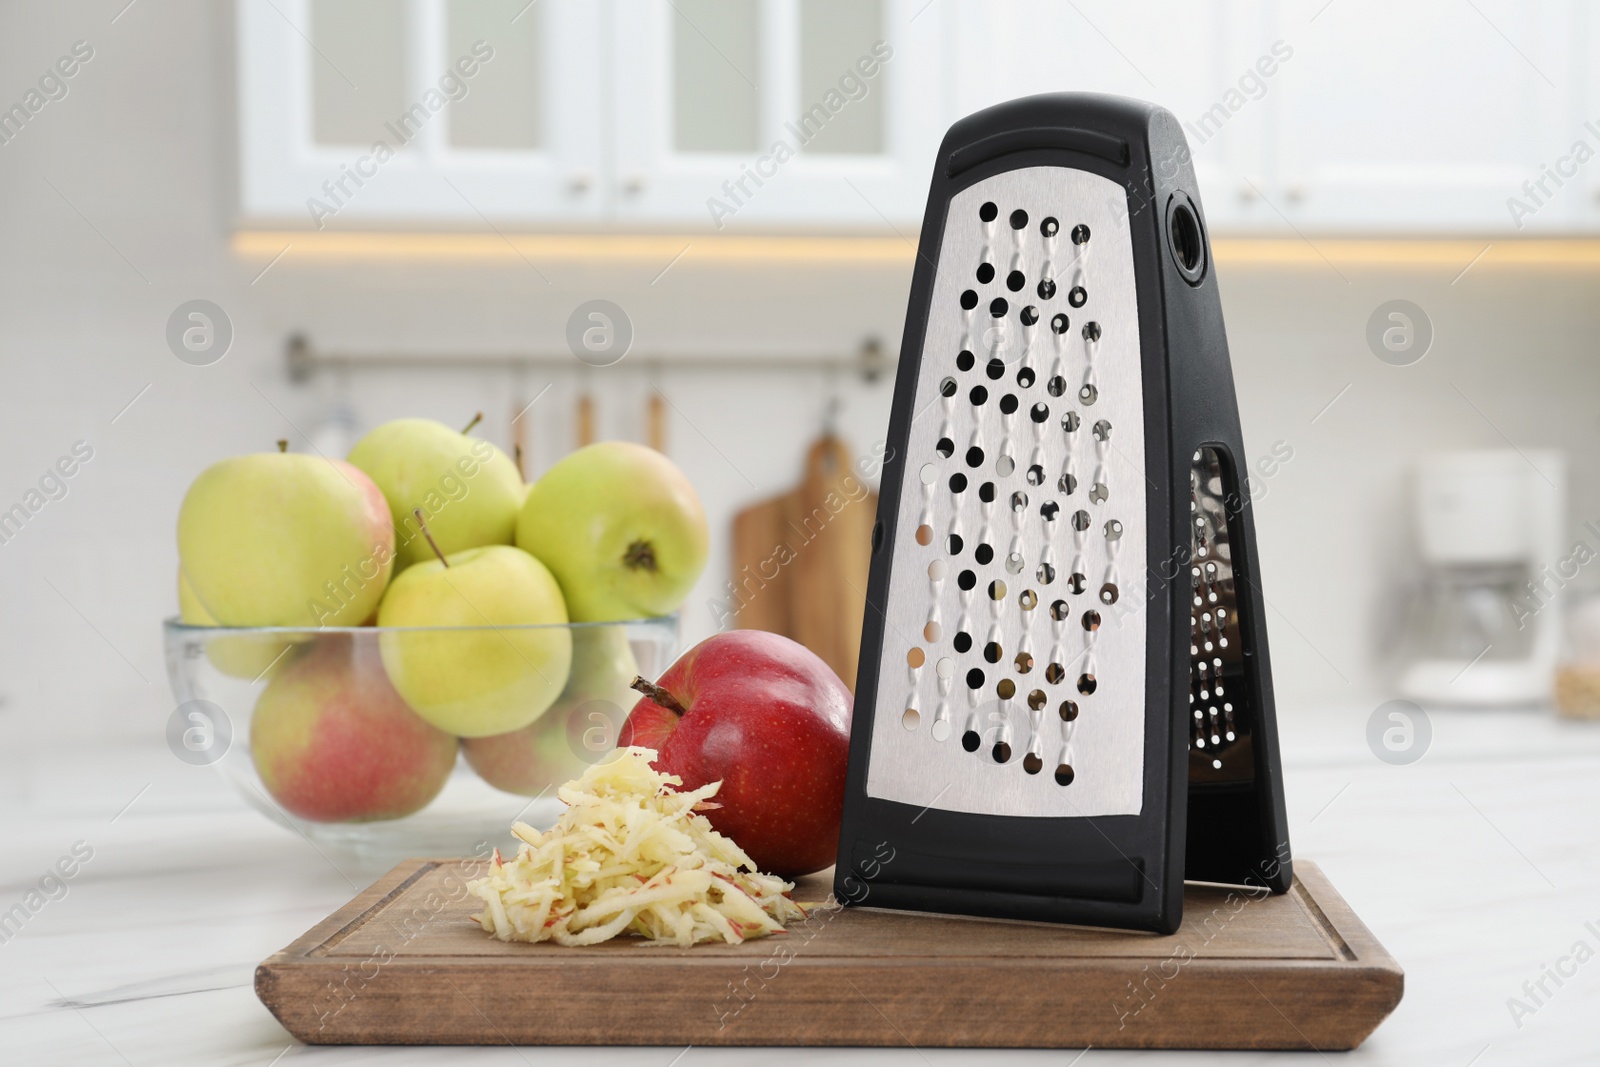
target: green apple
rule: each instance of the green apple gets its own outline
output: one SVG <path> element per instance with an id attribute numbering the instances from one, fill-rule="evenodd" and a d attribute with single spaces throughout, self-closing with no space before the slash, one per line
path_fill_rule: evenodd
<path id="1" fill-rule="evenodd" d="M 382 491 L 395 521 L 396 571 L 434 557 L 412 513 L 420 507 L 433 538 L 446 555 L 469 548 L 513 542 L 517 516 L 524 494 L 521 477 L 511 459 L 489 442 L 465 435 L 433 420 L 410 418 L 386 422 L 368 433 L 351 450 L 348 461 L 367 473 Z"/>
<path id="2" fill-rule="evenodd" d="M 357 626 L 369 617 L 381 598 L 393 564 L 394 532 L 384 495 L 366 474 L 344 461 L 278 451 L 224 459 L 203 471 L 190 487 L 179 510 L 178 531 L 180 563 L 196 597 L 211 617 L 224 626 Z"/>
<path id="3" fill-rule="evenodd" d="M 379 608 L 378 626 L 424 628 L 381 632 L 380 648 L 389 679 L 412 709 L 433 725 L 463 738 L 515 731 L 535 720 L 549 708 L 567 683 L 572 654 L 567 613 L 558 584 L 543 563 L 515 546 L 495 545 L 469 549 L 409 567 L 393 581 Z"/>
<path id="4" fill-rule="evenodd" d="M 640 673 L 624 627 L 596 624 L 574 626 L 571 673 L 567 685 L 553 706 L 533 723 L 515 732 L 463 740 L 462 753 L 471 767 L 488 783 L 507 792 L 533 796 L 570 781 L 612 750 L 624 720 L 641 695 L 629 685 Z"/>
<path id="5" fill-rule="evenodd" d="M 237 636 L 211 638 L 205 642 L 206 657 L 219 671 L 231 677 L 254 681 L 275 672 L 281 665 L 292 642 L 264 634 L 242 634 Z M 181 568 L 178 573 L 178 597 L 181 621 L 188 625 L 204 627 L 221 626 L 198 599 Z"/>
<path id="6" fill-rule="evenodd" d="M 669 614 L 682 604 L 705 566 L 708 552 L 708 527 L 703 506 L 685 475 L 661 453 L 638 444 L 612 441 L 593 444 L 572 453 L 551 467 L 533 486 L 518 518 L 516 544 L 544 562 L 557 577 L 574 621 L 592 622 L 624 620 Z"/>
<path id="7" fill-rule="evenodd" d="M 457 738 L 425 722 L 406 705 L 389 682 L 372 636 L 339 634 L 323 635 L 278 671 L 259 696 L 250 723 L 251 755 L 268 793 L 286 810 L 302 818 L 324 822 L 396 819 L 423 808 L 441 791 L 456 762 Z"/>

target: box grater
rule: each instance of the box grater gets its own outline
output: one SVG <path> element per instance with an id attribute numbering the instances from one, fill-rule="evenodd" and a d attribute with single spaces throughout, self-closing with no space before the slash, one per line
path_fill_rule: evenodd
<path id="1" fill-rule="evenodd" d="M 835 894 L 846 903 L 1172 932 L 1179 925 L 1184 878 L 1287 890 L 1291 876 L 1264 620 L 1241 435 L 1218 293 L 1188 149 L 1178 122 L 1167 110 L 1118 98 L 1067 93 L 1016 100 L 959 121 L 941 144 L 922 231 L 896 383 L 870 574 Z"/>

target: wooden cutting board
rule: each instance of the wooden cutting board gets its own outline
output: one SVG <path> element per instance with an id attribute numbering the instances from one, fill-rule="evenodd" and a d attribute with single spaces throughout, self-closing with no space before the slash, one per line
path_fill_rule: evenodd
<path id="1" fill-rule="evenodd" d="M 1252 898 L 1229 888 L 1189 885 L 1182 928 L 1170 936 L 838 907 L 828 898 L 829 871 L 801 880 L 794 899 L 820 902 L 786 934 L 736 945 L 653 948 L 627 938 L 588 948 L 500 943 L 468 918 L 477 910 L 464 885 L 483 868 L 478 860 L 409 860 L 256 969 L 258 997 L 295 1037 L 312 1044 L 746 1045 L 1207 1048 L 1344 1050 L 1355 1047 L 1399 1004 L 1403 972 L 1312 863 L 1296 860 L 1296 881 L 1288 895 Z"/>
<path id="2" fill-rule="evenodd" d="M 849 448 L 836 436 L 824 435 L 809 447 L 800 485 L 794 490 L 742 510 L 734 516 L 732 574 L 739 606 L 736 617 L 739 628 L 768 630 L 788 636 L 816 652 L 853 690 L 857 667 L 870 557 L 871 532 L 877 509 L 877 495 L 867 489 L 855 470 Z"/>

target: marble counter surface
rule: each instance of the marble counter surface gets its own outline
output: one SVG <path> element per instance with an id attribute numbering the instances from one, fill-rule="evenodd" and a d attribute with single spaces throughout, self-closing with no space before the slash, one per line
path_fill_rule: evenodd
<path id="1" fill-rule="evenodd" d="M 164 747 L 99 749 L 79 743 L 11 753 L 0 788 L 0 912 L 23 900 L 51 872 L 71 870 L 21 929 L 0 945 L 0 1059 L 25 1064 L 260 1065 L 298 1063 L 695 1065 L 750 1063 L 752 1051 L 735 1049 L 321 1048 L 302 1046 L 278 1026 L 252 993 L 253 967 L 345 901 L 377 873 L 323 852 L 247 808 L 213 771 L 181 765 Z M 1445 1067 L 1595 1063 L 1600 1057 L 1600 725 L 1563 724 L 1543 712 L 1435 713 L 1431 750 L 1412 766 L 1389 766 L 1374 757 L 1363 738 L 1369 708 L 1285 717 L 1283 742 L 1295 854 L 1314 859 L 1407 971 L 1404 1002 L 1363 1046 L 1339 1063 Z M 909 1049 L 763 1050 L 759 1062 L 949 1064 L 985 1061 L 1050 1064 L 1315 1062 L 1318 1054 L 1146 1053 L 1108 1050 L 1003 1052 Z"/>

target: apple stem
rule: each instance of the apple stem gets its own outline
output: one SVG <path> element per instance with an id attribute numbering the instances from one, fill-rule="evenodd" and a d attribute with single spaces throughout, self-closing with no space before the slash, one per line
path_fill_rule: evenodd
<path id="1" fill-rule="evenodd" d="M 464 435 L 468 433 L 481 422 L 484 417 L 483 412 L 478 411 L 472 419 L 461 432 Z"/>
<path id="2" fill-rule="evenodd" d="M 523 468 L 523 453 L 522 444 L 514 444 L 514 461 L 519 474 L 525 479 L 525 472 Z"/>
<path id="3" fill-rule="evenodd" d="M 443 566 L 448 570 L 449 564 L 427 527 L 423 514 L 422 509 L 419 507 L 414 509 L 413 513 L 426 540 Z"/>
<path id="4" fill-rule="evenodd" d="M 285 438 L 281 438 L 276 441 L 279 453 L 287 453 L 289 441 Z"/>
<path id="5" fill-rule="evenodd" d="M 630 684 L 631 688 L 639 692 L 660 706 L 669 710 L 681 718 L 688 712 L 675 696 L 661 686 L 636 676 Z"/>

